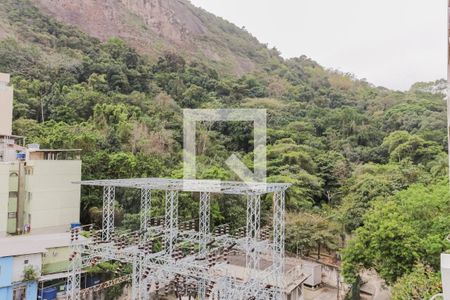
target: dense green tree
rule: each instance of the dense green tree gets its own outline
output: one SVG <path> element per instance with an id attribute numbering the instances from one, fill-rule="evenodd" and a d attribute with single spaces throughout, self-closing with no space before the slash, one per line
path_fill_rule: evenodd
<path id="1" fill-rule="evenodd" d="M 431 186 L 414 185 L 390 198 L 375 201 L 371 209 L 365 214 L 363 219 L 364 225 L 356 229 L 354 238 L 349 243 L 343 253 L 344 260 L 343 269 L 344 275 L 348 281 L 352 282 L 357 278 L 359 270 L 374 268 L 390 285 L 398 279 L 412 270 L 416 263 L 423 261 L 438 270 L 439 263 L 439 254 L 450 247 L 446 239 L 450 222 L 447 217 L 450 210 L 450 199 L 447 180 L 445 179 Z"/>
<path id="2" fill-rule="evenodd" d="M 340 237 L 339 226 L 336 222 L 318 214 L 300 213 L 290 214 L 287 216 L 286 231 L 286 249 L 291 252 L 304 256 L 309 256 L 313 251 L 319 260 L 320 259 L 322 250 L 333 251 L 339 248 Z"/>
<path id="3" fill-rule="evenodd" d="M 363 268 L 373 268 L 389 283 L 393 283 L 400 277 L 411 269 L 421 256 L 418 252 L 420 248 L 420 238 L 412 227 L 398 211 L 394 203 L 385 203 L 380 202 L 374 205 L 374 209 L 368 214 L 364 220 L 364 225 L 356 230 L 356 237 L 350 241 L 343 254 L 344 263 L 343 268 L 344 275 L 349 282 L 353 282 L 357 278 L 359 270 Z"/>
<path id="4" fill-rule="evenodd" d="M 442 292 L 440 272 L 437 272 L 430 267 L 422 264 L 417 264 L 410 273 L 403 276 L 392 286 L 392 300 L 414 300 L 431 299 L 431 297 Z"/>

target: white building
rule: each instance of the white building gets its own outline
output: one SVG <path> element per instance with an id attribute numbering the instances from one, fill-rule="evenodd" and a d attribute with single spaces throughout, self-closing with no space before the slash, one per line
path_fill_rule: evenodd
<path id="1" fill-rule="evenodd" d="M 81 169 L 80 150 L 54 149 L 39 149 L 38 145 L 23 146 L 25 138 L 12 135 L 12 88 L 9 84 L 9 75 L 0 73 L 0 237 L 9 234 L 18 234 L 30 231 L 34 233 L 45 232 L 62 232 L 68 230 L 71 223 L 79 222 L 80 206 L 80 187 L 71 183 L 81 179 Z"/>

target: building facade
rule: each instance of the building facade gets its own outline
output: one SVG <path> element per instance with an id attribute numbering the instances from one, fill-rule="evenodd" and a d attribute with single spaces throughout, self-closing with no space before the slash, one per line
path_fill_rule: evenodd
<path id="1" fill-rule="evenodd" d="M 80 188 L 72 182 L 81 180 L 81 169 L 80 150 L 74 149 L 40 149 L 39 145 L 34 144 L 24 147 L 25 138 L 12 135 L 12 88 L 9 84 L 9 76 L 0 73 L 0 237 L 10 234 L 34 233 L 62 232 L 68 230 L 71 223 L 79 222 L 80 202 Z"/>
<path id="2" fill-rule="evenodd" d="M 37 299 L 38 279 L 40 275 L 41 259 L 41 252 L 33 253 L 33 250 L 32 250 L 24 254 L 16 253 L 11 253 L 0 258 L 0 299 L 4 300 L 29 299 Z M 28 278 L 24 275 L 27 269 L 34 270 L 29 274 L 34 275 Z"/>
<path id="3" fill-rule="evenodd" d="M 68 231 L 63 233 L 38 234 L 22 235 L 0 238 L 0 245 L 6 245 L 6 247 L 0 247 L 0 300 L 15 300 L 56 299 L 57 292 L 63 293 L 65 285 L 70 254 L 72 253 L 70 247 L 71 234 Z M 54 289 L 53 297 L 49 296 L 44 296 L 49 289 Z"/>
<path id="4" fill-rule="evenodd" d="M 81 170 L 80 149 L 42 149 L 36 144 L 25 146 L 25 137 L 12 135 L 13 88 L 9 83 L 9 75 L 0 73 L 0 300 L 29 300 L 42 299 L 47 290 L 56 286 L 63 288 L 70 254 L 70 225 L 79 222 L 80 214 L 80 186 L 72 183 L 81 180 Z"/>

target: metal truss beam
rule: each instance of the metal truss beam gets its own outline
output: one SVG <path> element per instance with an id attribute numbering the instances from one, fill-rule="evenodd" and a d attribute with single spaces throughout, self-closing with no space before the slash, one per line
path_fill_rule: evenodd
<path id="1" fill-rule="evenodd" d="M 257 248 L 257 243 L 260 236 L 260 208 L 261 196 L 252 194 L 247 196 L 247 212 L 246 235 L 247 239 L 246 260 L 246 268 L 250 275 L 252 275 L 259 270 L 259 260 L 260 254 Z"/>
<path id="2" fill-rule="evenodd" d="M 165 203 L 165 246 L 165 250 L 169 257 L 172 256 L 176 242 L 178 233 L 178 191 L 171 190 L 166 192 Z"/>
<path id="3" fill-rule="evenodd" d="M 199 253 L 200 257 L 206 257 L 207 251 L 207 245 L 209 241 L 210 231 L 210 192 L 201 192 L 200 195 L 199 223 L 199 241 L 198 239 L 199 247 Z M 200 300 L 206 300 L 206 295 L 207 281 L 205 280 L 200 280 L 198 287 L 198 294 Z"/>
<path id="4" fill-rule="evenodd" d="M 151 189 L 147 188 L 142 188 L 141 191 L 141 200 L 140 221 L 140 226 L 141 232 L 146 232 L 149 225 L 151 213 Z"/>
<path id="5" fill-rule="evenodd" d="M 110 260 L 131 264 L 132 300 L 146 300 L 157 289 L 160 296 L 176 285 L 178 290 L 203 300 L 210 299 L 240 300 L 244 299 L 265 300 L 282 300 L 284 284 L 284 251 L 285 227 L 284 223 L 285 207 L 285 189 L 290 185 L 284 184 L 268 184 L 268 186 L 254 185 L 249 186 L 243 183 L 229 182 L 222 183 L 219 191 L 211 189 L 215 186 L 207 181 L 196 181 L 186 189 L 181 180 L 157 179 L 149 179 L 94 181 L 86 184 L 103 186 L 103 227 L 101 231 L 101 241 L 89 240 L 80 243 L 75 242 L 73 246 L 78 254 L 71 262 L 68 277 L 68 299 L 79 300 L 80 273 L 83 267 Z M 211 193 L 234 194 L 245 194 L 247 203 L 246 214 L 246 234 L 233 235 L 222 229 L 211 232 Z M 140 230 L 133 232 L 114 232 L 114 211 L 115 189 L 117 187 L 141 188 L 140 203 Z M 178 193 L 187 190 L 194 190 L 200 192 L 198 231 L 190 225 L 178 227 Z M 261 195 L 273 191 L 273 241 L 267 240 L 261 232 Z M 151 194 L 153 189 L 165 190 L 165 209 L 164 222 L 150 222 Z M 227 257 L 229 250 L 244 252 L 247 275 L 242 278 L 237 278 L 230 274 Z M 273 265 L 261 271 L 259 264 L 260 257 L 271 254 Z M 152 243 L 162 241 L 163 249 L 155 253 Z M 198 246 L 198 251 L 193 250 Z"/>
<path id="6" fill-rule="evenodd" d="M 209 241 L 210 229 L 210 192 L 200 192 L 200 198 L 199 221 L 199 251 L 200 255 L 204 255 L 206 252 L 206 246 Z"/>
<path id="7" fill-rule="evenodd" d="M 72 243 L 71 248 L 70 246 L 72 252 L 71 257 L 69 264 L 68 270 L 67 285 L 67 300 L 79 300 L 80 298 L 81 273 L 82 269 L 82 244 L 75 242 L 77 243 Z"/>
<path id="8" fill-rule="evenodd" d="M 131 287 L 132 291 L 131 299 L 134 300 L 139 300 L 144 299 L 142 283 L 142 259 L 141 255 L 138 254 L 133 261 L 132 266 L 132 283 Z"/>
<path id="9" fill-rule="evenodd" d="M 230 181 L 206 180 L 169 179 L 159 178 L 134 178 L 132 179 L 93 180 L 76 182 L 82 185 L 99 186 L 110 186 L 134 188 L 143 188 L 145 187 L 154 190 L 173 190 L 191 192 L 207 192 L 225 194 L 247 195 L 250 194 L 263 194 L 286 190 L 291 184 L 287 183 L 253 183 Z"/>
<path id="10" fill-rule="evenodd" d="M 278 286 L 282 286 L 284 281 L 283 279 L 284 271 L 284 258 L 285 228 L 285 191 L 280 191 L 273 194 L 273 248 L 272 257 L 273 263 L 274 275 L 276 282 L 274 283 Z"/>
<path id="11" fill-rule="evenodd" d="M 103 210 L 102 229 L 103 227 L 102 236 L 102 241 L 110 241 L 112 237 L 114 230 L 114 212 L 115 190 L 115 186 L 104 186 L 103 191 Z"/>

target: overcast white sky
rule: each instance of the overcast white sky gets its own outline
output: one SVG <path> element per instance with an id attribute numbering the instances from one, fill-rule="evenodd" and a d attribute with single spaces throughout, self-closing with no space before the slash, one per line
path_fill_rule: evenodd
<path id="1" fill-rule="evenodd" d="M 447 5 L 446 0 L 269 0 L 191 0 L 192 3 L 247 29 L 262 42 L 276 47 L 285 58 L 307 55 L 324 66 L 355 74 L 359 78 L 365 78 L 372 83 L 394 89 L 407 90 L 412 83 L 419 81 L 430 81 L 446 77 L 447 55 Z"/>

